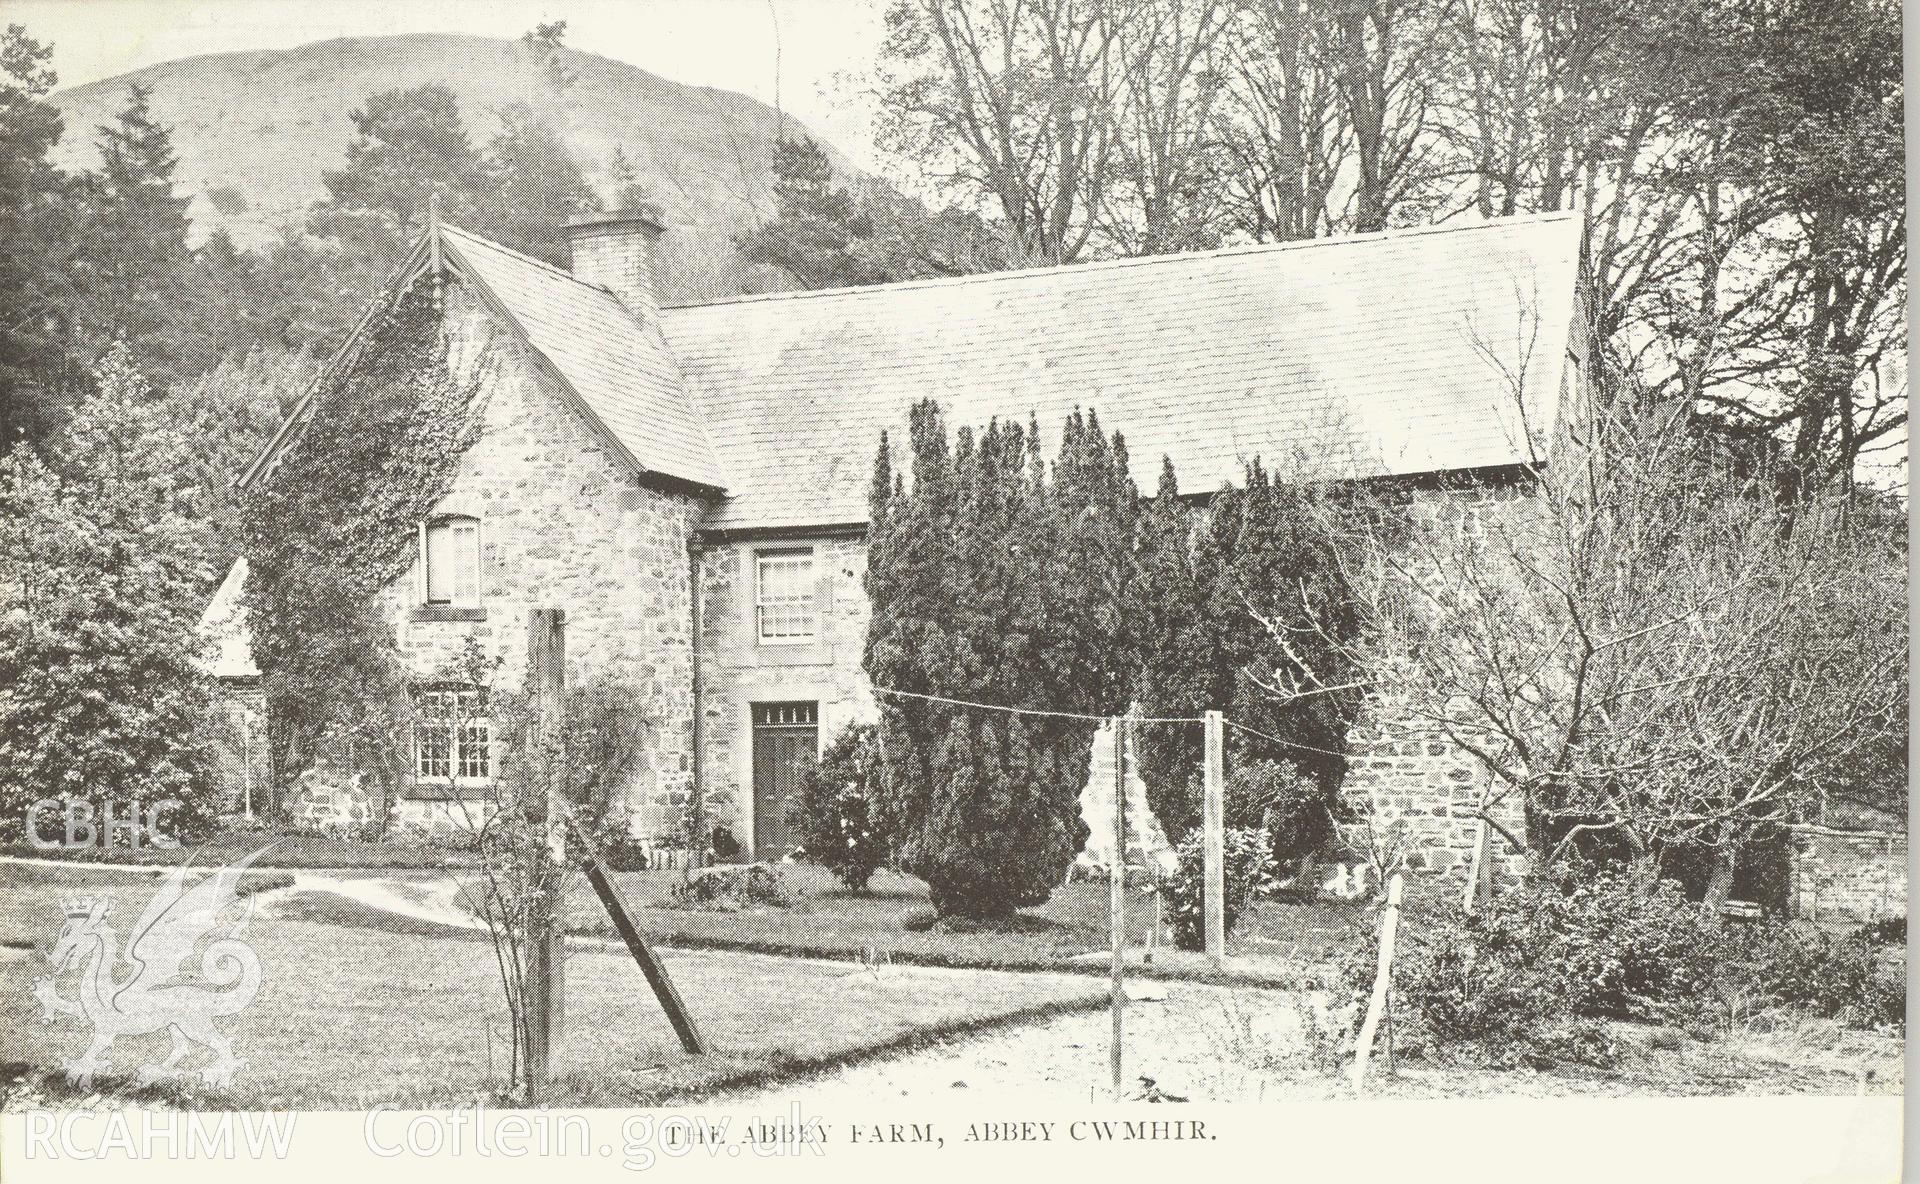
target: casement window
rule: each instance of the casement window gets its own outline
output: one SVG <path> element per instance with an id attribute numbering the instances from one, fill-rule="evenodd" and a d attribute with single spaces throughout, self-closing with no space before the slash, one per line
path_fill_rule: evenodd
<path id="1" fill-rule="evenodd" d="M 478 785 L 489 783 L 492 775 L 491 728 L 484 691 L 471 688 L 443 688 L 416 692 L 414 736 L 416 780 L 425 786 Z"/>
<path id="2" fill-rule="evenodd" d="M 448 516 L 427 521 L 421 527 L 422 599 L 426 604 L 476 608 L 480 603 L 480 565 L 479 520 L 464 516 Z"/>
<path id="3" fill-rule="evenodd" d="M 756 635 L 761 644 L 776 645 L 809 643 L 815 639 L 818 627 L 817 586 L 814 555 L 811 550 L 758 551 L 755 555 L 755 591 Z"/>

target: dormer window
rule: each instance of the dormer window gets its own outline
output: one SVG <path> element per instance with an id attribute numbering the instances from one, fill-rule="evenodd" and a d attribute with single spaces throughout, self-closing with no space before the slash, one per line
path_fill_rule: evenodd
<path id="1" fill-rule="evenodd" d="M 480 603 L 480 566 L 479 521 L 473 517 L 448 516 L 429 521 L 422 526 L 422 542 L 424 598 L 425 604 L 455 607 L 477 607 Z"/>

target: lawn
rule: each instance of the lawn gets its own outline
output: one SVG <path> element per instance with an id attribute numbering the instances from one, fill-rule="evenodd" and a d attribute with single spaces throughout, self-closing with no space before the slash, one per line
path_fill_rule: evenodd
<path id="1" fill-rule="evenodd" d="M 468 863 L 470 858 L 446 846 L 394 841 L 370 842 L 315 834 L 270 832 L 253 829 L 229 829 L 216 832 L 200 844 L 186 848 L 62 848 L 42 850 L 23 845 L 0 846 L 0 855 L 89 863 L 145 865 L 172 865 L 191 853 L 198 864 L 217 864 L 239 859 L 272 842 L 276 845 L 263 862 L 282 868 L 438 868 Z"/>
<path id="2" fill-rule="evenodd" d="M 567 1014 L 576 1026 L 552 1100 L 571 1105 L 620 1106 L 652 1104 L 825 1066 L 947 1034 L 1101 1004 L 1098 985 L 1069 976 L 957 972 L 911 967 L 868 970 L 855 965 L 714 951 L 669 952 L 668 968 L 713 1050 L 705 1059 L 684 1055 L 639 972 L 624 952 L 584 942 L 569 953 Z M 110 1087 L 165 1103 L 172 1097 L 220 1107 L 365 1108 L 380 1102 L 437 1106 L 490 1094 L 505 1074 L 505 1018 L 490 945 L 473 937 L 436 936 L 265 916 L 252 921 L 247 934 L 266 970 L 254 1004 L 224 1025 L 247 1064 L 231 1091 L 213 1095 L 197 1085 L 166 1096 L 142 1093 L 123 1080 Z M 28 987 L 46 968 L 40 954 L 17 943 L 0 955 L 0 1089 L 37 1091 L 52 1099 L 72 1096 L 54 1070 L 84 1046 L 86 1031 L 71 1017 L 43 1026 Z M 152 874 L 0 865 L 0 929 L 44 947 L 60 923 L 59 900 L 81 888 L 114 901 L 116 916 L 136 915 L 151 891 Z M 156 1035 L 116 1044 L 113 1063 L 126 1071 L 165 1052 L 166 1038 Z"/>
<path id="3" fill-rule="evenodd" d="M 1023 913 L 1018 926 L 1005 932 L 961 933 L 909 927 L 909 920 L 922 921 L 931 913 L 925 885 L 917 879 L 889 872 L 877 873 L 866 893 L 850 893 L 821 869 L 808 865 L 784 865 L 781 872 L 799 895 L 793 907 L 714 912 L 670 907 L 669 893 L 683 878 L 679 871 L 615 873 L 628 902 L 639 911 L 642 930 L 664 945 L 881 960 L 932 966 L 1105 972 L 1109 947 L 1108 888 L 1104 882 L 1077 881 L 1057 888 L 1046 904 Z M 1230 938 L 1227 969 L 1217 971 L 1202 957 L 1173 950 L 1164 925 L 1152 966 L 1140 962 L 1152 910 L 1146 895 L 1130 890 L 1127 905 L 1130 962 L 1146 974 L 1203 980 L 1293 986 L 1319 977 L 1369 915 L 1363 905 L 1263 901 L 1254 907 Z M 569 900 L 569 927 L 574 932 L 611 935 L 613 928 L 597 898 L 582 881 Z"/>

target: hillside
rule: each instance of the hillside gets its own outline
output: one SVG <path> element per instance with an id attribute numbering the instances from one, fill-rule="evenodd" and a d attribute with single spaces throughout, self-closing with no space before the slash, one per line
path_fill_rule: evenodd
<path id="1" fill-rule="evenodd" d="M 495 111 L 515 101 L 535 102 L 547 93 L 538 56 L 519 42 L 453 33 L 325 40 L 289 50 L 229 53 L 185 58 L 59 92 L 50 97 L 66 118 L 67 132 L 55 155 L 66 168 L 95 167 L 94 130 L 124 104 L 130 82 L 148 85 L 155 117 L 173 126 L 180 189 L 195 196 L 191 209 L 197 233 L 224 226 L 243 246 L 267 242 L 324 193 L 321 173 L 341 166 L 352 129 L 348 113 L 376 91 L 439 81 L 454 90 L 475 143 L 483 146 L 499 126 Z M 565 138 L 592 182 L 606 187 L 608 163 L 618 145 L 664 210 L 681 252 L 701 241 L 722 241 L 770 210 L 769 169 L 779 118 L 772 108 L 735 92 L 685 85 L 597 55 L 567 49 L 562 65 L 575 76 L 565 98 Z M 835 168 L 851 176 L 851 166 L 834 152 Z"/>

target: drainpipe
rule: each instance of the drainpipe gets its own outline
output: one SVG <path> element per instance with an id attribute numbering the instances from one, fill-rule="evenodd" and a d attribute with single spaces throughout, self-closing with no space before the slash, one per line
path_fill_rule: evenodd
<path id="1" fill-rule="evenodd" d="M 697 537 L 689 536 L 688 546 L 690 589 L 692 720 L 692 780 L 690 800 L 692 838 L 686 864 L 685 878 L 690 879 L 695 863 L 704 863 L 706 826 L 704 795 L 704 702 L 701 654 L 702 646 L 702 548 Z"/>

